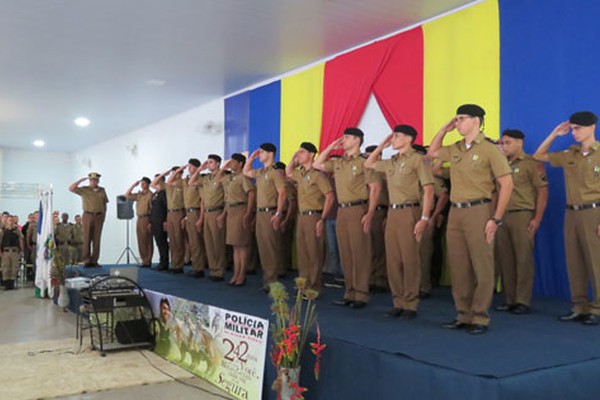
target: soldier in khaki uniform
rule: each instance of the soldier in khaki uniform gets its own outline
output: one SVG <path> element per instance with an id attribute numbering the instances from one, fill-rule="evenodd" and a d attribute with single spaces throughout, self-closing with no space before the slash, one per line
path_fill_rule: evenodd
<path id="1" fill-rule="evenodd" d="M 256 179 L 257 197 L 256 236 L 263 272 L 263 284 L 262 291 L 268 293 L 270 283 L 277 281 L 278 269 L 282 261 L 281 235 L 279 230 L 286 198 L 286 182 L 282 171 L 274 169 L 274 159 L 277 148 L 273 143 L 264 143 L 251 154 L 243 169 L 244 176 Z M 252 169 L 252 163 L 257 157 L 264 166 L 259 169 Z"/>
<path id="2" fill-rule="evenodd" d="M 371 244 L 370 231 L 372 221 L 381 189 L 381 177 L 372 170 L 364 168 L 365 159 L 361 156 L 360 151 L 364 135 L 359 128 L 346 128 L 343 137 L 334 141 L 318 156 L 313 166 L 326 172 L 333 172 L 339 207 L 336 230 L 345 284 L 345 293 L 343 299 L 335 301 L 334 304 L 359 309 L 367 305 L 369 298 L 369 284 L 371 273 Z M 342 158 L 327 161 L 329 154 L 341 146 L 345 152 Z"/>
<path id="3" fill-rule="evenodd" d="M 299 212 L 296 227 L 296 248 L 299 255 L 298 260 L 299 276 L 307 279 L 307 288 L 320 292 L 322 284 L 322 276 L 325 259 L 325 240 L 324 225 L 325 217 L 331 209 L 335 198 L 329 179 L 324 173 L 313 168 L 314 159 L 317 149 L 313 143 L 303 142 L 286 168 L 286 175 L 297 184 Z"/>
<path id="4" fill-rule="evenodd" d="M 100 174 L 93 172 L 88 174 L 88 178 L 82 178 L 72 184 L 69 188 L 70 191 L 82 197 L 83 207 L 83 216 L 82 220 L 84 237 L 83 256 L 84 267 L 97 267 L 100 253 L 100 243 L 103 224 L 105 219 L 107 203 L 109 202 L 105 189 L 102 187 L 98 186 Z M 85 179 L 89 180 L 89 186 L 78 187 Z"/>
<path id="5" fill-rule="evenodd" d="M 452 289 L 457 315 L 454 321 L 441 325 L 447 329 L 467 329 L 470 334 L 477 335 L 487 332 L 490 319 L 489 314 L 494 285 L 494 256 L 493 241 L 509 201 L 513 186 L 510 167 L 506 158 L 495 145 L 489 142 L 480 130 L 486 112 L 477 105 L 467 104 L 458 107 L 455 118 L 442 127 L 433 140 L 428 151 L 428 155 L 443 162 L 450 162 L 450 175 L 452 190 L 450 195 L 451 205 L 447 229 L 447 243 L 452 282 Z M 455 129 L 465 138 L 460 141 L 442 148 L 442 143 L 446 134 Z M 499 187 L 498 199 L 496 209 L 492 210 L 490 206 L 492 193 L 495 189 L 494 177 Z"/>
<path id="6" fill-rule="evenodd" d="M 184 257 L 184 261 L 189 256 L 192 267 L 187 275 L 198 278 L 203 277 L 208 264 L 203 230 L 202 193 L 201 187 L 197 184 L 199 173 L 206 168 L 206 162 L 201 165 L 200 161 L 195 158 L 191 158 L 188 162 L 187 168 L 189 176 L 183 180 L 183 196 L 185 211 L 185 216 L 182 227 L 184 230 L 184 246 L 188 249 L 189 255 Z"/>
<path id="7" fill-rule="evenodd" d="M 534 158 L 541 161 L 548 161 L 554 166 L 563 168 L 565 181 L 567 202 L 564 228 L 567 268 L 573 304 L 572 312 L 559 318 L 563 322 L 580 322 L 586 325 L 595 325 L 599 323 L 600 306 L 600 144 L 595 138 L 595 131 L 598 118 L 594 113 L 587 111 L 575 113 L 566 121 L 558 125 L 542 143 L 534 154 Z M 566 135 L 571 130 L 577 144 L 562 152 L 548 153 L 549 146 L 557 137 Z M 592 299 L 588 299 L 588 288 L 591 283 Z"/>
<path id="8" fill-rule="evenodd" d="M 74 263 L 82 263 L 83 247 L 83 227 L 81 219 L 81 215 L 77 214 L 75 217 L 75 222 L 73 225 L 73 241 L 72 245 L 74 249 Z"/>
<path id="9" fill-rule="evenodd" d="M 226 207 L 226 244 L 233 246 L 234 273 L 228 284 L 242 287 L 246 281 L 245 275 L 253 239 L 253 227 L 256 196 L 256 188 L 250 179 L 241 173 L 243 167 L 246 161 L 246 157 L 239 153 L 234 153 L 229 161 L 225 162 L 222 169 L 220 178 L 224 186 Z M 230 173 L 226 174 L 227 169 Z"/>
<path id="10" fill-rule="evenodd" d="M 14 224 L 14 217 L 9 215 L 6 219 L 3 227 L 0 231 L 0 253 L 3 285 L 6 290 L 14 289 L 14 283 L 16 278 L 19 265 L 19 261 L 24 244 L 22 234 Z"/>
<path id="11" fill-rule="evenodd" d="M 159 185 L 163 177 L 169 175 L 165 188 L 168 212 L 167 217 L 167 231 L 171 254 L 171 263 L 169 273 L 183 273 L 184 255 L 184 241 L 183 237 L 184 233 L 182 226 L 185 215 L 184 202 L 184 183 L 181 177 L 186 166 L 180 167 L 175 166 L 155 177 L 151 185 L 155 187 Z"/>
<path id="12" fill-rule="evenodd" d="M 65 265 L 70 265 L 73 263 L 72 258 L 71 244 L 73 240 L 73 224 L 68 222 L 69 215 L 66 212 L 61 215 L 62 222 L 56 225 L 54 235 L 57 248 L 61 255 L 63 259 Z"/>
<path id="13" fill-rule="evenodd" d="M 383 182 L 381 186 L 381 190 L 371 225 L 372 266 L 372 272 L 370 282 L 370 292 L 375 293 L 380 293 L 388 291 L 389 287 L 387 273 L 385 239 L 385 225 L 388 211 L 389 201 L 389 197 L 385 175 L 381 174 Z M 366 147 L 364 155 L 367 159 L 374 150 L 378 147 L 376 145 Z M 381 160 L 381 152 L 378 159 Z"/>
<path id="14" fill-rule="evenodd" d="M 501 143 L 503 151 L 507 157 L 512 170 L 514 188 L 508 205 L 503 224 L 498 230 L 496 237 L 496 262 L 500 268 L 505 296 L 505 303 L 495 309 L 501 311 L 509 311 L 515 314 L 525 314 L 529 312 L 533 285 L 535 265 L 534 258 L 534 244 L 535 234 L 541 222 L 546 207 L 548 194 L 548 183 L 543 164 L 537 161 L 523 151 L 523 141 L 525 137 L 523 132 L 511 129 L 503 131 Z"/>
<path id="15" fill-rule="evenodd" d="M 134 182 L 125 194 L 125 197 L 136 202 L 136 213 L 137 217 L 136 230 L 139 254 L 142 261 L 142 267 L 146 268 L 150 268 L 152 263 L 153 250 L 153 246 L 150 219 L 150 212 L 153 193 L 149 189 L 151 181 L 148 177 L 144 177 L 140 180 Z M 133 194 L 133 190 L 139 185 L 142 189 L 138 192 Z"/>
<path id="16" fill-rule="evenodd" d="M 387 257 L 387 272 L 393 299 L 393 309 L 385 315 L 389 317 L 401 317 L 406 320 L 416 318 L 419 299 L 420 272 L 419 251 L 419 243 L 427 226 L 433 203 L 433 175 L 430 167 L 425 164 L 423 157 L 411 147 L 418 133 L 411 125 L 399 125 L 394 128 L 394 132 L 385 138 L 371 154 L 365 163 L 365 167 L 374 169 L 385 174 L 390 198 L 390 207 L 386 225 L 385 238 Z M 382 151 L 391 145 L 398 153 L 388 160 L 379 160 Z M 421 206 L 421 196 L 424 200 Z"/>
<path id="17" fill-rule="evenodd" d="M 205 164 L 209 171 L 209 173 L 201 177 L 198 183 L 202 191 L 202 210 L 204 223 L 203 234 L 210 273 L 211 280 L 216 281 L 223 281 L 226 265 L 226 237 L 225 220 L 226 216 L 224 188 L 219 176 L 220 166 L 222 160 L 220 156 L 214 154 L 210 154 Z"/>

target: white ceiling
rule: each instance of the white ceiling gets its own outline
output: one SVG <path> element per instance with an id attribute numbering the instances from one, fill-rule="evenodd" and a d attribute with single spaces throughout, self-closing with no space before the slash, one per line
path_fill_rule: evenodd
<path id="1" fill-rule="evenodd" d="M 45 151 L 71 152 L 103 141 L 239 90 L 268 78 L 278 75 L 472 2 L 475 0 L 0 0 L 0 147 L 32 149 L 32 142 L 38 138 L 46 141 Z M 81 114 L 89 117 L 93 124 L 84 129 L 76 127 L 72 121 Z M 154 87 L 146 84 L 151 79 L 166 80 L 164 86 Z"/>

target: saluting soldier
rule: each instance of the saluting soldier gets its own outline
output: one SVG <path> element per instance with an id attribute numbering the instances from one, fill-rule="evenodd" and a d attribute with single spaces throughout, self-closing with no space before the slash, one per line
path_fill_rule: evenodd
<path id="1" fill-rule="evenodd" d="M 150 213 L 152 201 L 152 193 L 149 188 L 151 181 L 148 177 L 145 177 L 133 183 L 125 194 L 125 197 L 136 202 L 136 213 L 137 217 L 136 230 L 139 254 L 142 261 L 142 267 L 147 268 L 151 267 L 153 252 L 153 247 L 150 218 Z M 141 190 L 136 193 L 132 192 L 139 184 Z"/>
<path id="2" fill-rule="evenodd" d="M 184 250 L 182 222 L 185 216 L 183 188 L 185 187 L 182 178 L 183 169 L 187 166 L 180 167 L 176 166 L 162 173 L 153 179 L 152 186 L 158 185 L 161 179 L 168 175 L 165 187 L 168 211 L 167 218 L 167 230 L 171 255 L 171 263 L 169 272 L 174 273 L 183 273 L 184 255 Z"/>
<path id="3" fill-rule="evenodd" d="M 541 144 L 534 155 L 535 160 L 549 161 L 554 167 L 563 167 L 567 200 L 564 230 L 567 268 L 573 305 L 571 313 L 558 317 L 563 322 L 580 322 L 586 325 L 595 325 L 599 323 L 600 306 L 600 144 L 595 138 L 595 131 L 598 118 L 593 112 L 581 111 L 571 115 L 568 121 L 560 123 Z M 562 152 L 547 153 L 550 145 L 557 137 L 566 135 L 570 130 L 577 144 Z M 588 289 L 591 283 L 592 299 L 588 299 Z"/>
<path id="4" fill-rule="evenodd" d="M 281 235 L 279 230 L 286 198 L 286 187 L 285 178 L 282 171 L 274 169 L 274 159 L 277 149 L 273 143 L 264 143 L 251 154 L 243 169 L 244 175 L 250 178 L 255 178 L 257 190 L 257 201 L 256 234 L 259 253 L 263 270 L 263 283 L 262 292 L 269 293 L 269 283 L 277 281 L 278 269 L 282 261 Z M 252 163 L 257 157 L 263 165 L 262 169 L 252 169 Z"/>
<path id="5" fill-rule="evenodd" d="M 452 190 L 450 194 L 451 206 L 447 229 L 447 243 L 452 282 L 452 289 L 457 315 L 454 321 L 441 325 L 447 329 L 466 329 L 470 334 L 477 335 L 487 332 L 490 320 L 489 309 L 492 299 L 494 284 L 494 237 L 503 217 L 510 198 L 513 186 L 510 167 L 506 158 L 497 147 L 486 139 L 481 129 L 484 119 L 485 112 L 479 105 L 466 104 L 458 107 L 455 117 L 442 127 L 433 139 L 427 155 L 445 162 L 450 162 L 450 175 Z M 442 147 L 444 136 L 456 128 L 464 138 L 454 144 Z M 495 181 L 499 186 L 498 200 L 495 210 L 490 209 L 492 193 L 495 189 Z"/>
<path id="6" fill-rule="evenodd" d="M 228 284 L 236 286 L 243 286 L 246 281 L 245 276 L 250 254 L 250 249 L 253 239 L 253 225 L 255 216 L 256 188 L 250 179 L 241 173 L 246 160 L 245 156 L 239 153 L 233 153 L 230 160 L 223 165 L 220 178 L 224 185 L 226 206 L 226 244 L 233 246 L 234 273 Z M 229 170 L 229 175 L 225 172 Z"/>
<path id="7" fill-rule="evenodd" d="M 66 212 L 61 215 L 61 223 L 57 224 L 55 228 L 55 239 L 58 250 L 62 256 L 64 261 L 65 265 L 71 265 L 72 261 L 71 252 L 71 248 L 70 244 L 73 239 L 73 225 L 68 220 L 69 216 Z"/>
<path id="8" fill-rule="evenodd" d="M 388 291 L 389 286 L 387 274 L 385 238 L 385 225 L 388 211 L 389 201 L 389 197 L 386 179 L 386 175 L 382 174 L 383 182 L 381 186 L 381 190 L 371 225 L 372 266 L 372 272 L 370 282 L 370 291 L 373 293 L 380 293 Z M 365 148 L 364 156 L 368 158 L 373 151 L 377 148 L 377 145 L 372 145 Z M 378 158 L 381 161 L 381 152 Z"/>
<path id="9" fill-rule="evenodd" d="M 14 289 L 14 283 L 16 278 L 19 265 L 19 261 L 24 244 L 22 234 L 14 223 L 14 217 L 10 215 L 6 219 L 3 227 L 0 231 L 0 253 L 3 285 L 6 290 Z"/>
<path id="10" fill-rule="evenodd" d="M 82 178 L 70 185 L 69 190 L 74 193 L 82 197 L 83 207 L 83 218 L 82 218 L 84 242 L 83 247 L 83 258 L 84 266 L 89 267 L 97 267 L 100 253 L 100 243 L 103 224 L 105 219 L 107 203 L 109 202 L 105 189 L 98 185 L 101 175 L 95 172 L 88 173 L 88 178 Z M 90 185 L 82 187 L 78 186 L 87 179 Z"/>
<path id="11" fill-rule="evenodd" d="M 150 214 L 151 232 L 159 252 L 159 263 L 157 269 L 159 271 L 163 271 L 168 270 L 169 262 L 169 251 L 167 219 L 168 213 L 168 209 L 165 186 L 166 186 L 164 176 L 161 177 L 159 173 L 154 176 L 155 179 L 150 186 L 155 190 L 152 196 Z"/>
<path id="12" fill-rule="evenodd" d="M 497 255 L 496 260 L 501 272 L 505 298 L 505 303 L 495 309 L 501 311 L 509 311 L 515 314 L 525 314 L 529 312 L 533 286 L 535 265 L 534 256 L 534 244 L 535 234 L 542 220 L 546 207 L 548 195 L 548 183 L 543 164 L 524 152 L 523 145 L 525 135 L 521 130 L 508 129 L 502 133 L 501 145 L 512 169 L 512 176 L 514 187 L 507 209 L 503 224 L 498 230 L 495 243 Z"/>
<path id="13" fill-rule="evenodd" d="M 411 147 L 418 133 L 411 125 L 399 125 L 394 128 L 394 132 L 385 138 L 371 154 L 365 163 L 365 167 L 374 169 L 385 174 L 390 198 L 390 203 L 386 225 L 385 238 L 387 257 L 387 273 L 393 298 L 393 309 L 385 315 L 389 317 L 401 317 L 405 319 L 414 319 L 417 315 L 419 300 L 420 270 L 419 253 L 419 243 L 429 221 L 433 202 L 433 175 L 430 167 L 425 164 L 423 157 Z M 379 160 L 382 151 L 391 145 L 398 153 L 388 160 Z M 420 203 L 423 192 L 423 204 Z"/>
<path id="14" fill-rule="evenodd" d="M 286 175 L 297 184 L 298 200 L 298 217 L 296 227 L 296 248 L 299 255 L 298 260 L 299 276 L 307 279 L 307 288 L 320 292 L 322 285 L 322 276 L 325 259 L 325 237 L 324 226 L 325 218 L 332 206 L 335 198 L 329 179 L 324 173 L 313 168 L 313 164 L 317 149 L 315 145 L 309 142 L 303 142 L 286 168 Z"/>
<path id="15" fill-rule="evenodd" d="M 344 274 L 345 291 L 343 299 L 334 301 L 335 305 L 348 306 L 357 309 L 365 307 L 369 299 L 369 284 L 371 273 L 371 245 L 370 230 L 373 217 L 381 189 L 381 177 L 372 170 L 364 168 L 365 160 L 360 153 L 360 147 L 363 142 L 364 134 L 359 128 L 347 128 L 342 137 L 331 143 L 317 158 L 313 166 L 318 169 L 328 172 L 333 172 L 339 208 L 338 213 L 336 231 L 342 266 Z M 344 152 L 343 157 L 333 160 L 327 160 L 330 152 L 341 147 Z"/>
<path id="16" fill-rule="evenodd" d="M 203 234 L 211 280 L 216 281 L 223 281 L 226 264 L 226 237 L 225 220 L 226 216 L 224 188 L 219 178 L 220 166 L 222 160 L 220 156 L 215 154 L 210 154 L 205 163 L 209 173 L 198 179 L 202 194 L 202 210 L 204 223 L 203 230 Z"/>

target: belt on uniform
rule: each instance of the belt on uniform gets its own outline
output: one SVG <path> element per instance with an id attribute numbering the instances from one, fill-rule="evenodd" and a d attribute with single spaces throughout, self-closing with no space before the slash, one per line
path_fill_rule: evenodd
<path id="1" fill-rule="evenodd" d="M 512 210 L 506 210 L 510 213 L 517 212 L 533 212 L 536 210 L 530 209 L 514 209 Z"/>
<path id="2" fill-rule="evenodd" d="M 483 198 L 485 199 L 474 200 L 476 201 L 464 202 L 453 202 L 452 201 L 451 206 L 457 208 L 469 208 L 478 205 L 491 202 L 491 199 Z"/>
<path id="3" fill-rule="evenodd" d="M 7 247 L 2 250 L 5 252 L 20 252 L 20 249 L 17 247 Z"/>
<path id="4" fill-rule="evenodd" d="M 205 212 L 211 212 L 220 211 L 224 209 L 224 206 L 217 206 L 219 207 L 215 207 L 207 208 L 206 207 Z"/>
<path id="5" fill-rule="evenodd" d="M 600 202 L 593 202 L 595 203 L 591 203 L 576 205 L 568 205 L 565 207 L 569 210 L 573 210 L 577 211 L 581 210 L 590 209 L 600 208 Z"/>
<path id="6" fill-rule="evenodd" d="M 306 210 L 304 211 L 300 211 L 298 214 L 301 216 L 307 216 L 319 214 L 323 214 L 322 213 L 323 210 Z"/>
<path id="7" fill-rule="evenodd" d="M 98 215 L 104 214 L 104 212 L 94 212 L 84 211 L 85 214 Z"/>
<path id="8" fill-rule="evenodd" d="M 343 208 L 368 204 L 368 200 L 358 200 L 360 201 L 348 202 L 344 202 L 338 203 L 338 207 Z"/>
<path id="9" fill-rule="evenodd" d="M 197 212 L 201 209 L 199 207 L 196 207 L 192 208 L 186 208 L 185 211 L 189 213 L 192 212 Z"/>
<path id="10" fill-rule="evenodd" d="M 389 208 L 394 209 L 404 209 L 412 207 L 416 207 L 420 206 L 420 202 L 414 202 L 410 203 L 394 204 L 390 204 Z"/>
<path id="11" fill-rule="evenodd" d="M 375 209 L 375 210 L 379 211 L 380 210 L 387 210 L 388 208 L 388 206 L 386 205 L 377 205 Z"/>
<path id="12" fill-rule="evenodd" d="M 183 211 L 186 209 L 182 208 L 177 208 L 179 209 L 169 209 L 168 212 L 176 212 Z"/>
<path id="13" fill-rule="evenodd" d="M 228 203 L 227 206 L 229 208 L 233 208 L 237 207 L 248 204 L 245 202 L 238 202 L 236 203 Z"/>
<path id="14" fill-rule="evenodd" d="M 257 208 L 257 211 L 260 212 L 267 212 L 276 211 L 277 209 L 277 207 L 265 207 L 261 208 Z"/>
<path id="15" fill-rule="evenodd" d="M 137 216 L 139 217 L 137 218 L 143 218 L 148 217 L 151 215 L 149 214 L 142 214 Z"/>

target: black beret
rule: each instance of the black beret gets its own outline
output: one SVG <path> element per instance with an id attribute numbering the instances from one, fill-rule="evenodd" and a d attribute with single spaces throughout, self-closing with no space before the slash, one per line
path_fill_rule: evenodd
<path id="1" fill-rule="evenodd" d="M 519 139 L 523 140 L 525 138 L 525 134 L 522 131 L 514 129 L 507 129 L 503 131 L 502 136 L 507 136 L 515 139 Z"/>
<path id="2" fill-rule="evenodd" d="M 477 105 L 473 104 L 463 104 L 457 108 L 456 114 L 459 115 L 463 114 L 464 115 L 469 115 L 473 117 L 480 117 L 480 118 L 484 117 L 485 113 L 484 109 Z"/>
<path id="3" fill-rule="evenodd" d="M 101 176 L 102 175 L 96 172 L 91 172 L 88 174 L 88 178 L 91 179 L 99 179 Z"/>
<path id="4" fill-rule="evenodd" d="M 152 183 L 151 182 L 150 178 L 146 177 L 144 177 L 140 180 L 147 183 L 148 184 Z"/>
<path id="5" fill-rule="evenodd" d="M 372 153 L 377 147 L 377 145 L 370 145 L 366 147 L 365 150 L 366 153 Z"/>
<path id="6" fill-rule="evenodd" d="M 306 150 L 311 153 L 317 153 L 318 151 L 316 147 L 313 143 L 308 142 L 305 142 L 301 143 L 300 147 Z"/>
<path id="7" fill-rule="evenodd" d="M 210 154 L 209 156 L 208 154 L 208 159 L 211 159 L 219 163 L 223 160 L 222 159 L 219 155 L 214 154 Z"/>
<path id="8" fill-rule="evenodd" d="M 279 170 L 281 169 L 282 170 L 286 168 L 286 164 L 280 161 L 276 162 L 275 162 L 273 166 L 274 169 Z"/>
<path id="9" fill-rule="evenodd" d="M 424 155 L 427 153 L 427 148 L 424 146 L 416 144 L 413 144 L 412 147 L 417 153 Z"/>
<path id="10" fill-rule="evenodd" d="M 238 161 L 240 163 L 244 164 L 246 161 L 246 157 L 243 155 L 239 153 L 234 153 L 231 155 L 231 159 Z"/>
<path id="11" fill-rule="evenodd" d="M 196 167 L 200 167 L 201 164 L 199 160 L 195 158 L 191 158 L 190 160 L 189 158 L 188 164 L 190 164 Z"/>
<path id="12" fill-rule="evenodd" d="M 398 133 L 402 133 L 412 137 L 416 138 L 418 133 L 417 133 L 416 129 L 409 125 L 398 125 L 394 127 L 394 132 Z"/>
<path id="13" fill-rule="evenodd" d="M 179 166 L 173 166 L 171 169 L 171 171 L 175 171 L 175 170 L 179 169 Z"/>
<path id="14" fill-rule="evenodd" d="M 275 145 L 272 143 L 264 143 L 260 145 L 260 148 L 265 151 L 273 153 L 276 153 L 277 149 Z"/>
<path id="15" fill-rule="evenodd" d="M 587 111 L 580 111 L 582 112 L 577 112 L 571 115 L 569 119 L 570 123 L 582 126 L 589 126 L 594 125 L 598 122 L 598 118 L 593 112 Z"/>
<path id="16" fill-rule="evenodd" d="M 348 128 L 344 130 L 344 135 L 350 135 L 362 138 L 364 137 L 364 133 L 358 128 Z"/>

